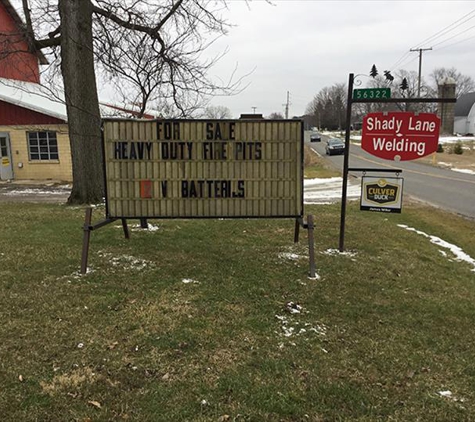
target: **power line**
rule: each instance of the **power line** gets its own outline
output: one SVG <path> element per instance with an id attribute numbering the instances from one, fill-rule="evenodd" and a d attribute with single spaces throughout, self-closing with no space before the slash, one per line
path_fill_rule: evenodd
<path id="1" fill-rule="evenodd" d="M 409 56 L 410 55 L 410 51 L 407 52 L 408 56 L 400 65 L 400 67 L 404 67 L 408 65 L 418 59 L 418 57 L 417 56 L 413 57 Z"/>
<path id="2" fill-rule="evenodd" d="M 437 52 L 441 50 L 442 49 L 450 47 L 461 43 L 472 39 L 475 39 L 475 36 L 471 36 L 471 37 L 466 38 L 462 40 L 452 43 L 446 46 L 441 47 L 435 50 Z"/>
<path id="3" fill-rule="evenodd" d="M 418 51 L 423 44 L 433 41 L 451 32 L 456 29 L 461 25 L 475 18 L 475 8 L 469 12 L 449 25 L 419 43 L 409 51 L 405 53 L 390 67 L 390 71 L 395 70 L 396 66 L 401 66 L 406 65 L 412 62 L 413 60 L 407 62 L 407 58 L 410 56 L 411 50 Z M 432 48 L 438 45 L 440 45 L 466 32 L 475 27 L 473 26 L 463 31 L 458 34 L 437 43 Z M 459 26 L 455 27 L 453 27 L 458 24 Z"/>
<path id="4" fill-rule="evenodd" d="M 475 18 L 475 9 L 474 9 L 449 25 L 431 36 L 427 38 L 412 48 L 414 49 L 418 49 L 422 45 L 427 43 L 432 42 L 444 35 L 452 31 L 457 28 L 451 28 L 458 24 L 461 25 L 474 18 Z M 472 16 L 470 18 L 470 15 L 474 15 Z"/>
<path id="5" fill-rule="evenodd" d="M 437 46 L 444 43 L 465 33 L 471 29 L 475 28 L 475 25 L 474 25 L 470 27 L 457 34 L 456 34 L 451 37 L 447 38 L 447 39 L 433 45 L 433 47 Z"/>

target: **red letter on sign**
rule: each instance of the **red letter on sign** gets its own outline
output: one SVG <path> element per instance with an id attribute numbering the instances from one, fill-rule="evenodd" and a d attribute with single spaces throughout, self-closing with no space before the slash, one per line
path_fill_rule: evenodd
<path id="1" fill-rule="evenodd" d="M 140 183 L 140 197 L 143 198 L 152 198 L 152 184 L 151 180 L 141 180 Z"/>

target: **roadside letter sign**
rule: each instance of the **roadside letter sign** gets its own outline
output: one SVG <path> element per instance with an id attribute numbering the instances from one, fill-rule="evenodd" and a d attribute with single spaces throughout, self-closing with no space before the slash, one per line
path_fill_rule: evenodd
<path id="1" fill-rule="evenodd" d="M 382 159 L 400 161 L 414 160 L 431 154 L 437 151 L 439 136 L 440 120 L 435 114 L 427 113 L 399 112 L 379 112 L 368 114 L 363 118 L 361 148 L 367 152 Z"/>

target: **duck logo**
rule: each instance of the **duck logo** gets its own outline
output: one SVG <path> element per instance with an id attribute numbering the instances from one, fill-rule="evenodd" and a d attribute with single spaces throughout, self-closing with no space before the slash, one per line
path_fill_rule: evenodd
<path id="1" fill-rule="evenodd" d="M 402 183 L 403 179 L 400 178 L 390 179 L 370 177 L 363 177 L 362 188 L 361 209 L 364 210 L 376 211 L 395 212 L 400 212 L 401 207 L 402 187 Z"/>

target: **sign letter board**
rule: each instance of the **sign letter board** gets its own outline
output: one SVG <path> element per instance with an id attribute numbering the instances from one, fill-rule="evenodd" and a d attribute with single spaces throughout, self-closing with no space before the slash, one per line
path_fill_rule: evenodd
<path id="1" fill-rule="evenodd" d="M 103 124 L 104 134 L 104 154 L 107 192 L 106 199 L 108 217 L 114 218 L 143 218 L 274 217 L 301 217 L 303 212 L 303 126 L 300 120 L 160 120 L 154 121 L 106 119 Z"/>
<path id="2" fill-rule="evenodd" d="M 361 148 L 374 156 L 388 160 L 404 161 L 417 159 L 431 154 L 437 151 L 439 137 L 440 119 L 434 114 L 427 113 L 398 112 L 376 113 L 369 113 L 363 119 Z"/>

